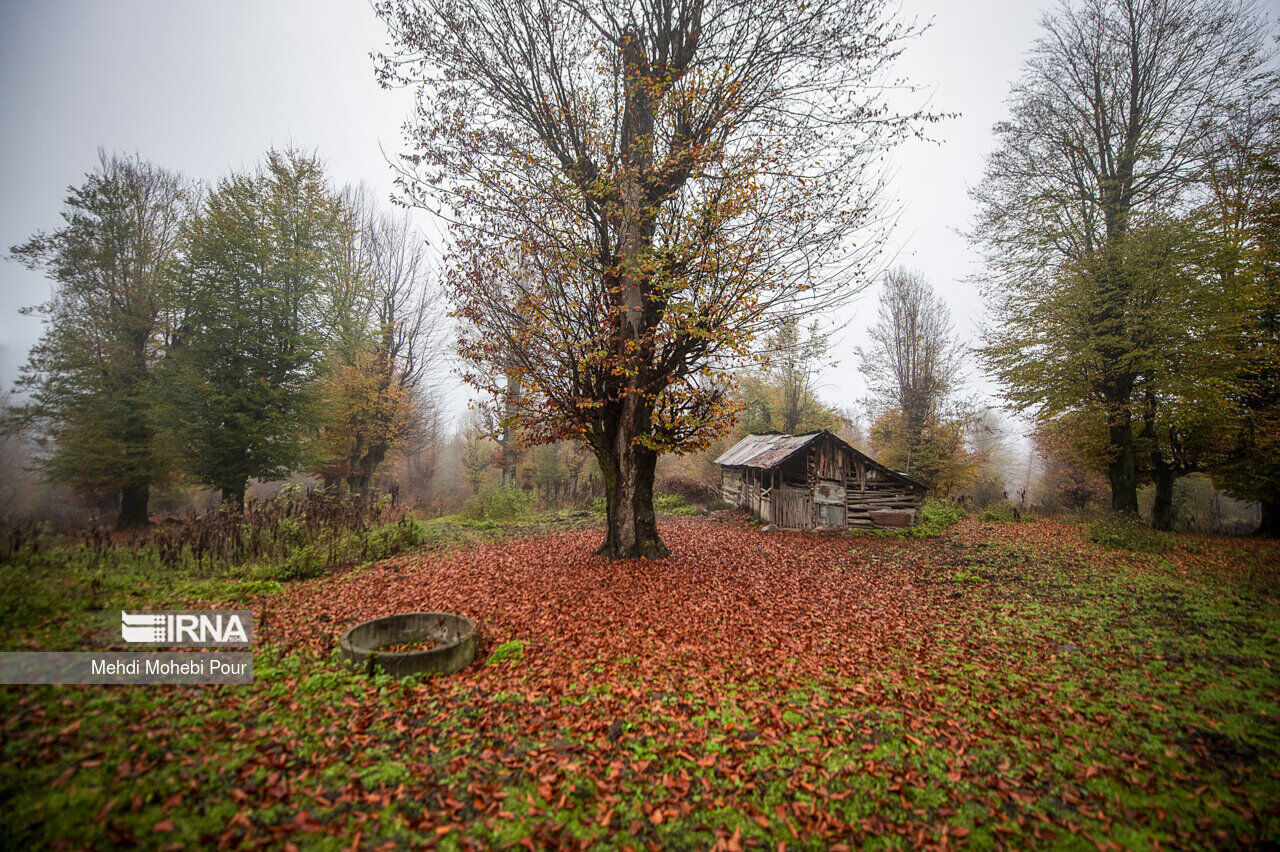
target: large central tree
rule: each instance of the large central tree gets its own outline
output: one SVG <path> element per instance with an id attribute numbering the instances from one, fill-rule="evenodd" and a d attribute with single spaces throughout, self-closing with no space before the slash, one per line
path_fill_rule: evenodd
<path id="1" fill-rule="evenodd" d="M 607 487 L 608 534 L 600 552 L 615 557 L 663 556 L 652 507 L 653 474 L 659 453 L 701 448 L 730 424 L 729 369 L 746 356 L 756 335 L 848 296 L 856 289 L 869 254 L 853 246 L 852 232 L 878 222 L 879 155 L 924 116 L 894 114 L 883 102 L 886 68 L 912 30 L 887 19 L 881 0 L 824 0 L 798 5 L 786 0 L 580 0 L 389 0 L 376 6 L 391 31 L 395 49 L 379 63 L 382 83 L 416 86 L 419 94 L 401 179 L 408 201 L 440 212 L 456 224 L 449 279 L 472 381 L 497 396 L 512 379 L 521 387 L 516 424 L 526 442 L 582 440 L 592 448 Z"/>

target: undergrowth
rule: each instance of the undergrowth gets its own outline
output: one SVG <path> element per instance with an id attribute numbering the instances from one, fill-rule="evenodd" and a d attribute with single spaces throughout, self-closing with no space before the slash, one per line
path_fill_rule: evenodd
<path id="1" fill-rule="evenodd" d="M 876 530 L 878 534 L 896 537 L 934 537 L 942 535 L 947 529 L 960 521 L 965 515 L 964 510 L 951 500 L 930 498 L 924 501 L 921 510 L 919 522 L 914 526 L 899 530 Z"/>
<path id="2" fill-rule="evenodd" d="M 1144 553 L 1158 554 L 1167 551 L 1170 545 L 1170 536 L 1145 525 L 1137 518 L 1129 518 L 1117 515 L 1107 515 L 1090 521 L 1085 524 L 1085 536 L 1086 540 L 1111 548 Z"/>

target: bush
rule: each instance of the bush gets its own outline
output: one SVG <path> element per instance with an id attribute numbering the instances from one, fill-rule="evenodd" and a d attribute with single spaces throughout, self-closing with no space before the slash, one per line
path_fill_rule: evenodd
<path id="1" fill-rule="evenodd" d="M 536 495 L 509 484 L 490 483 L 482 487 L 479 493 L 468 499 L 464 504 L 462 513 L 465 517 L 475 520 L 490 520 L 499 521 L 515 519 L 529 513 L 536 504 Z"/>
<path id="2" fill-rule="evenodd" d="M 655 512 L 682 515 L 693 515 L 700 514 L 702 510 L 695 506 L 690 505 L 684 496 L 677 494 L 659 494 L 654 497 L 653 503 Z"/>
<path id="3" fill-rule="evenodd" d="M 959 506 L 950 500 L 929 498 L 924 501 L 921 510 L 919 523 L 914 527 L 910 527 L 903 530 L 890 530 L 877 531 L 885 534 L 918 537 L 931 537 L 941 535 L 946 529 L 960 521 L 966 515 Z"/>
<path id="4" fill-rule="evenodd" d="M 0 526 L 0 607 L 12 625 L 28 625 L 77 610 L 122 608 L 135 605 L 140 588 L 157 600 L 220 594 L 219 588 L 234 589 L 238 595 L 253 594 L 253 590 L 275 588 L 279 581 L 304 579 L 355 564 L 383 559 L 424 542 L 424 527 L 389 500 L 370 507 L 324 495 L 300 495 L 295 492 L 261 504 L 242 514 L 221 512 L 170 520 L 164 524 L 127 534 L 112 533 L 100 527 L 60 536 L 41 526 Z"/>
<path id="5" fill-rule="evenodd" d="M 920 521 L 918 528 L 931 535 L 939 535 L 949 527 L 957 523 L 965 516 L 965 512 L 955 503 L 949 500 L 932 498 L 925 500 L 922 506 Z"/>
<path id="6" fill-rule="evenodd" d="M 983 509 L 978 519 L 984 523 L 1008 523 L 1023 520 L 1023 514 L 1018 508 L 1008 501 L 1001 501 L 989 505 Z"/>
<path id="7" fill-rule="evenodd" d="M 1088 522 L 1085 526 L 1085 540 L 1111 548 L 1146 553 L 1161 553 L 1169 548 L 1169 536 L 1146 526 L 1138 519 L 1115 515 L 1108 515 Z"/>

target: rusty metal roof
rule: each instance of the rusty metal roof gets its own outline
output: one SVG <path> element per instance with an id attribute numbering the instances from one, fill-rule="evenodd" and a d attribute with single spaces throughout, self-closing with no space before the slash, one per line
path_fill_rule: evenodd
<path id="1" fill-rule="evenodd" d="M 748 435 L 715 460 L 716 464 L 727 466 L 738 466 L 765 469 L 773 468 L 820 436 L 823 432 L 817 432 L 805 435 L 795 435 L 774 433 Z"/>
<path id="2" fill-rule="evenodd" d="M 745 437 L 716 459 L 714 463 L 723 466 L 756 468 L 765 470 L 774 468 L 795 453 L 823 435 L 827 435 L 865 462 L 885 472 L 891 477 L 922 490 L 926 489 L 923 484 L 900 472 L 889 468 L 858 450 L 827 430 L 801 435 L 794 435 L 778 433 L 752 434 Z"/>

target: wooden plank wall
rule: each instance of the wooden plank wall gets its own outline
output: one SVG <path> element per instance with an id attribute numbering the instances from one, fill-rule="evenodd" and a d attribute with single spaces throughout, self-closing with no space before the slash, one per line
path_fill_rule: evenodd
<path id="1" fill-rule="evenodd" d="M 873 527 L 869 512 L 882 509 L 905 509 L 919 512 L 923 502 L 923 492 L 887 477 L 880 470 L 857 459 L 851 459 L 851 469 L 849 475 L 849 486 L 846 492 L 846 525 L 856 527 Z"/>

